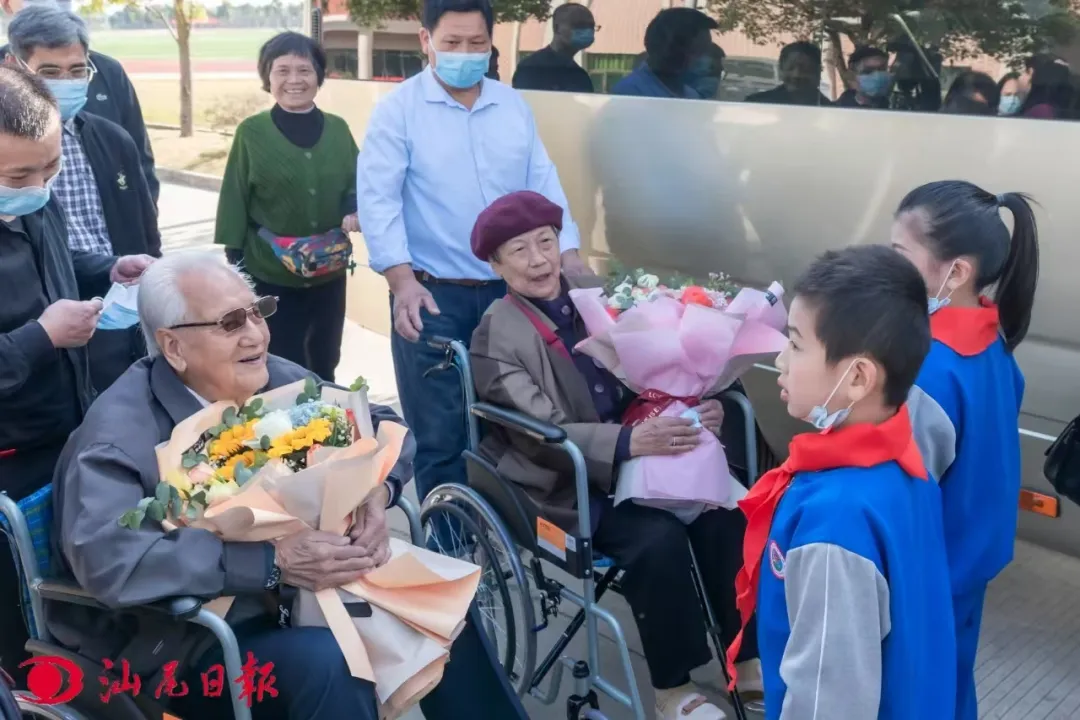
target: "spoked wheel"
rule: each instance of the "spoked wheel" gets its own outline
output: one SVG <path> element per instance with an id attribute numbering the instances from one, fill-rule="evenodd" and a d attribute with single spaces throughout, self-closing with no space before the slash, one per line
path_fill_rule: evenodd
<path id="1" fill-rule="evenodd" d="M 428 549 L 471 562 L 481 567 L 481 577 L 476 599 L 486 635 L 515 692 L 522 698 L 528 691 L 536 662 L 535 613 L 529 584 L 516 546 L 502 522 L 483 498 L 470 488 L 459 485 L 447 484 L 435 488 L 424 501 L 421 518 Z"/>

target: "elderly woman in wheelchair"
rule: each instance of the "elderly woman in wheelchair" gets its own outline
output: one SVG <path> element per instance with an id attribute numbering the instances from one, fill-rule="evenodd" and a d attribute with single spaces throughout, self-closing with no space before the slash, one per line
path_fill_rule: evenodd
<path id="1" fill-rule="evenodd" d="M 724 414 L 719 400 L 706 400 L 698 407 L 704 431 L 682 418 L 654 418 L 632 428 L 620 425 L 618 420 L 634 395 L 588 356 L 567 352 L 587 335 L 567 294 L 571 288 L 599 286 L 598 277 L 568 277 L 561 275 L 559 239 L 563 210 L 540 195 L 525 191 L 501 197 L 479 216 L 471 238 L 474 255 L 490 264 L 509 286 L 509 295 L 488 310 L 471 341 L 470 355 L 478 400 L 517 411 L 562 429 L 584 457 L 590 491 L 591 528 L 579 528 L 571 461 L 540 440 L 494 425 L 479 445 L 479 455 L 522 490 L 538 515 L 574 535 L 591 537 L 595 547 L 624 571 L 620 585 L 636 620 L 656 697 L 656 716 L 663 720 L 714 720 L 725 716 L 694 687 L 689 673 L 712 658 L 705 638 L 706 618 L 699 602 L 692 573 L 695 555 L 706 595 L 718 618 L 725 645 L 733 639 L 740 626 L 734 595 L 734 580 L 740 564 L 744 520 L 738 511 L 712 510 L 687 525 L 665 510 L 611 501 L 619 463 L 635 456 L 681 454 L 697 446 L 700 432 L 719 432 Z M 743 645 L 738 676 L 741 690 L 760 691 L 760 668 L 757 663 L 755 633 L 751 627 Z"/>

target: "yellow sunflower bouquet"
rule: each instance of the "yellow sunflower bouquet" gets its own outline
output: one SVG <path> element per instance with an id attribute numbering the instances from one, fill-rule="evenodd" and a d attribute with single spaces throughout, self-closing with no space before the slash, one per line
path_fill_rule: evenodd
<path id="1" fill-rule="evenodd" d="M 347 394 L 333 388 L 337 401 L 324 399 L 322 389 L 309 377 L 299 395 L 276 393 L 272 403 L 257 395 L 241 407 L 229 406 L 213 413 L 213 426 L 199 429 L 198 438 L 181 453 L 179 466 L 158 466 L 163 475 L 153 497 L 145 498 L 137 507 L 122 514 L 119 521 L 122 526 L 137 530 L 146 518 L 175 525 L 186 525 L 202 517 L 206 509 L 234 495 L 271 460 L 278 461 L 284 469 L 295 473 L 306 469 L 329 449 L 350 447 L 361 435 L 355 413 L 346 406 L 350 397 L 363 393 L 364 401 L 356 404 L 366 406 L 366 382 L 359 378 Z M 205 416 L 212 408 L 195 417 L 205 426 Z"/>

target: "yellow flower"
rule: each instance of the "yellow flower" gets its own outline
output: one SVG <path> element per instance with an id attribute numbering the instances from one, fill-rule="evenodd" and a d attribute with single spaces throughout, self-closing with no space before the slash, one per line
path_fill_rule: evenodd
<path id="1" fill-rule="evenodd" d="M 169 484 L 177 489 L 182 495 L 186 495 L 190 493 L 192 489 L 192 483 L 186 474 L 180 471 L 174 471 L 167 474 L 165 481 Z"/>
<path id="2" fill-rule="evenodd" d="M 250 468 L 254 469 L 255 463 L 255 450 L 247 450 L 242 453 L 229 458 L 223 466 L 217 470 L 217 474 L 218 478 L 224 481 L 229 482 L 234 480 L 237 465 L 243 464 Z"/>
<path id="3" fill-rule="evenodd" d="M 245 423 L 234 426 L 225 430 L 214 440 L 209 445 L 208 450 L 211 460 L 220 461 L 228 458 L 244 449 L 244 443 L 254 438 L 254 426 L 258 419 L 254 419 Z"/>
<path id="4" fill-rule="evenodd" d="M 294 430 L 279 437 L 273 441 L 268 451 L 268 455 L 273 458 L 281 458 L 294 452 L 304 450 L 315 444 L 323 442 L 332 435 L 332 424 L 327 418 L 315 418 L 306 426 Z"/>

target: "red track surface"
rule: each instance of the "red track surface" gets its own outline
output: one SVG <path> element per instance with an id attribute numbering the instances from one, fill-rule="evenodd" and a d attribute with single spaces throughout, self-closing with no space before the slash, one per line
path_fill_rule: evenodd
<path id="1" fill-rule="evenodd" d="M 256 69 L 256 63 L 252 61 L 239 60 L 211 60 L 207 61 L 195 60 L 192 64 L 192 70 L 196 73 L 250 72 L 255 73 Z M 179 62 L 175 60 L 154 60 L 139 59 L 122 61 L 122 65 L 129 74 L 166 73 L 179 73 Z"/>

